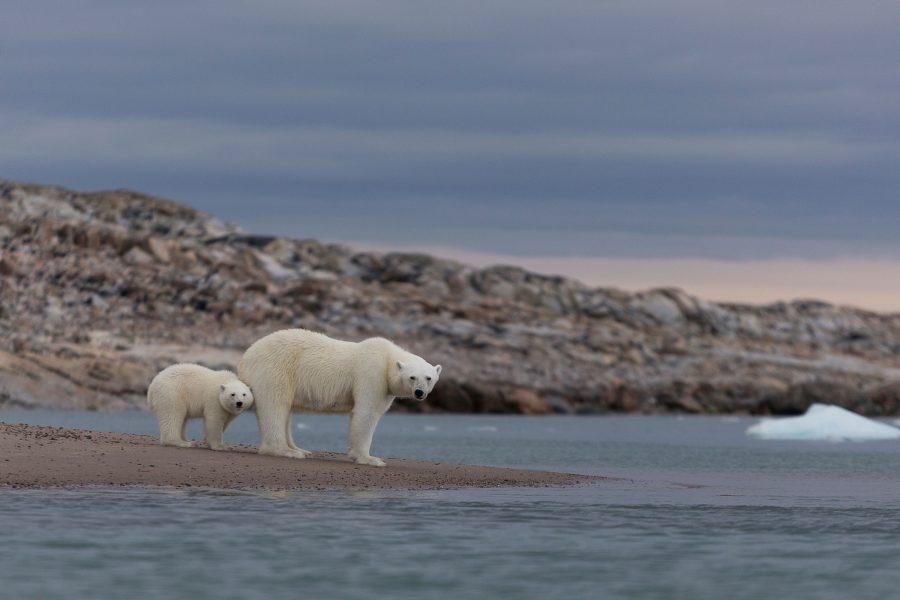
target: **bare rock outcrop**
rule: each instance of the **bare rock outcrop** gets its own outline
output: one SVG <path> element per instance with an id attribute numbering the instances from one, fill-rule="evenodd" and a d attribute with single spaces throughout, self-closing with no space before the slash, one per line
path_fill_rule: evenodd
<path id="1" fill-rule="evenodd" d="M 677 289 L 658 289 L 635 293 L 586 286 L 568 278 L 543 275 L 504 265 L 481 269 L 421 254 L 359 252 L 347 246 L 250 234 L 186 206 L 128 191 L 88 193 L 0 180 L 0 406 L 51 406 L 102 409 L 142 406 L 146 386 L 156 369 L 176 360 L 195 360 L 211 366 L 234 365 L 244 348 L 259 336 L 285 327 L 306 327 L 351 340 L 382 334 L 446 367 L 445 376 L 427 405 L 399 402 L 399 409 L 521 413 L 676 412 L 707 413 L 797 413 L 815 401 L 833 402 L 872 416 L 900 412 L 900 314 L 885 315 L 811 300 L 758 306 L 706 302 Z"/>

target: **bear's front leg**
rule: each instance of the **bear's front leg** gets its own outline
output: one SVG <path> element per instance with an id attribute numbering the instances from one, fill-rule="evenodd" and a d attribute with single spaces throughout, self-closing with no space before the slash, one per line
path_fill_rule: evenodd
<path id="1" fill-rule="evenodd" d="M 363 403 L 357 403 L 351 414 L 348 455 L 358 464 L 380 467 L 386 467 L 385 461 L 369 454 L 375 429 L 383 413 L 373 406 L 367 406 Z"/>

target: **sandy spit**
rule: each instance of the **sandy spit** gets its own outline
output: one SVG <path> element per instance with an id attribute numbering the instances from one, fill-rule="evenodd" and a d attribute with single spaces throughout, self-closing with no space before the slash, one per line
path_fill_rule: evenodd
<path id="1" fill-rule="evenodd" d="M 341 454 L 317 453 L 311 458 L 302 460 L 257 455 L 251 446 L 239 446 L 230 451 L 213 451 L 201 448 L 187 449 L 160 446 L 156 437 L 63 428 L 0 423 L 0 486 L 20 488 L 99 486 L 147 486 L 291 490 L 436 489 L 471 487 L 523 486 L 528 487 L 573 485 L 599 479 L 595 477 L 548 472 L 428 462 L 386 458 L 387 468 L 379 468 L 357 465 Z"/>

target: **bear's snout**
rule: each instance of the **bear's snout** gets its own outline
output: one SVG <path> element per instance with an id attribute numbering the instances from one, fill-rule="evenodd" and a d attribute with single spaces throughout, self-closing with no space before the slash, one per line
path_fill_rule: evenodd
<path id="1" fill-rule="evenodd" d="M 238 401 L 237 400 L 236 405 L 237 408 L 241 408 L 243 406 L 243 402 L 242 401 Z"/>
<path id="2" fill-rule="evenodd" d="M 425 392 L 421 389 L 416 389 L 414 393 L 416 398 L 420 399 L 424 398 L 425 394 Z"/>

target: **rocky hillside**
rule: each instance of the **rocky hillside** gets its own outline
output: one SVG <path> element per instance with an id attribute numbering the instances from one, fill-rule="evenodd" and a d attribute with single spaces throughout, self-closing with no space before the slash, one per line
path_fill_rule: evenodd
<path id="1" fill-rule="evenodd" d="M 634 294 L 503 266 L 481 269 L 420 254 L 358 252 L 346 246 L 249 234 L 186 206 L 128 191 L 85 193 L 0 180 L 0 406 L 45 406 L 102 409 L 142 406 L 146 385 L 157 370 L 174 361 L 190 360 L 232 369 L 243 350 L 257 337 L 280 328 L 306 327 L 351 340 L 381 334 L 444 366 L 444 377 L 424 410 L 539 413 L 594 413 L 610 411 L 739 413 L 795 413 L 815 401 L 833 402 L 870 415 L 896 414 L 900 408 L 900 315 L 884 315 L 812 301 L 757 306 L 708 303 L 677 289 L 658 289 Z M 417 410 L 419 405 L 400 403 L 400 409 Z"/>

